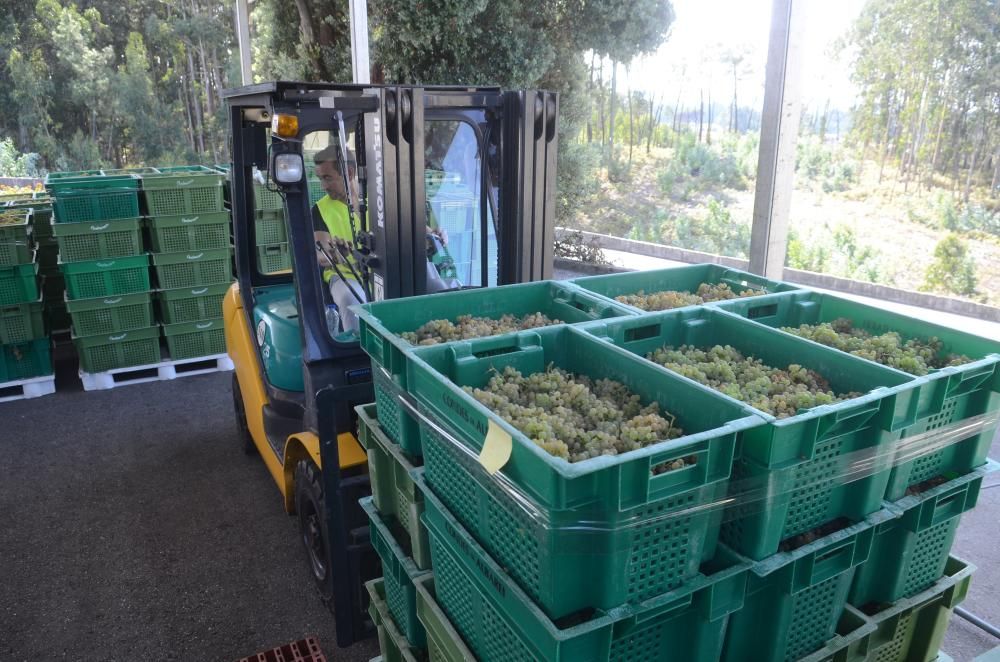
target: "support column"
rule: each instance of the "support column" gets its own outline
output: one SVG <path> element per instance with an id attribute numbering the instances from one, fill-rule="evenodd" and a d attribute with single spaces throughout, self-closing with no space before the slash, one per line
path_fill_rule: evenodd
<path id="1" fill-rule="evenodd" d="M 236 33 L 240 56 L 241 80 L 241 84 L 245 86 L 253 83 L 249 25 L 249 16 L 247 0 L 236 0 L 234 8 L 236 28 Z"/>
<path id="2" fill-rule="evenodd" d="M 350 0 L 350 15 L 351 49 L 353 83 L 366 84 L 371 83 L 370 76 L 367 0 Z"/>

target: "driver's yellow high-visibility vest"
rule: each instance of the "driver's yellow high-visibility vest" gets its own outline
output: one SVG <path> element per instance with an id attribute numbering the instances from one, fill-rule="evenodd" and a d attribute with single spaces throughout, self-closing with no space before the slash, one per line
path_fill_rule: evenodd
<path id="1" fill-rule="evenodd" d="M 329 195 L 325 195 L 315 203 L 322 219 L 332 237 L 338 237 L 346 241 L 348 245 L 353 246 L 353 238 L 351 230 L 349 213 L 347 205 L 343 201 L 332 199 Z M 345 265 L 341 265 L 339 269 L 344 278 L 356 280 L 349 269 Z M 324 282 L 328 282 L 337 273 L 331 268 L 326 268 L 323 273 Z M 352 263 L 354 264 L 353 257 L 349 257 Z"/>

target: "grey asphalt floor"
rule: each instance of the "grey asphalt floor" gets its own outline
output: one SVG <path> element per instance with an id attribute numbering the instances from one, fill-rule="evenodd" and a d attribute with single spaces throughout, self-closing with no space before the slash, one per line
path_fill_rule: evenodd
<path id="1" fill-rule="evenodd" d="M 244 456 L 238 448 L 232 410 L 229 372 L 84 393 L 70 369 L 61 371 L 56 395 L 0 405 L 0 608 L 0 660 L 185 660 L 232 660 L 311 635 L 318 637 L 329 660 L 359 662 L 378 656 L 378 644 L 372 639 L 347 649 L 336 649 L 333 619 L 313 589 L 293 520 L 284 513 L 277 489 L 259 458 Z M 983 489 L 977 509 L 964 517 L 953 552 L 979 566 L 964 607 L 995 624 L 1000 624 L 1000 487 Z M 944 650 L 959 662 L 970 660 L 1000 643 L 956 616 L 946 636 Z M 1000 485 L 1000 472 L 987 476 L 984 486 Z M 1000 459 L 1000 443 L 994 443 L 991 455 Z"/>

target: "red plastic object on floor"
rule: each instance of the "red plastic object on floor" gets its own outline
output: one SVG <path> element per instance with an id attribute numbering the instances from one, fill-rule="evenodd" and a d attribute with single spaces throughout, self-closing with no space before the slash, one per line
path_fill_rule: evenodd
<path id="1" fill-rule="evenodd" d="M 240 659 L 239 662 L 326 662 L 326 658 L 321 649 L 318 641 L 314 636 L 303 639 Z"/>

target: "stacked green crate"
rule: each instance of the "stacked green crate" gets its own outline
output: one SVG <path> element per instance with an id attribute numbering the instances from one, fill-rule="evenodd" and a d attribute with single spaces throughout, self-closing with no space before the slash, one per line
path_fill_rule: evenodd
<path id="1" fill-rule="evenodd" d="M 40 292 L 36 256 L 29 223 L 30 213 L 29 209 L 0 207 L 0 384 L 28 379 L 52 374 L 48 337 L 44 326 L 43 303 Z"/>
<path id="2" fill-rule="evenodd" d="M 225 353 L 225 339 L 222 320 L 222 300 L 232 280 L 230 232 L 231 219 L 224 203 L 224 175 L 219 170 L 202 166 L 178 166 L 164 168 L 143 178 L 143 197 L 148 218 L 149 246 L 158 289 L 156 296 L 169 355 L 175 361 Z"/>
<path id="3" fill-rule="evenodd" d="M 144 250 L 139 198 L 142 172 L 128 169 L 113 171 L 86 171 L 50 174 L 46 180 L 46 190 L 52 198 L 51 233 L 56 250 L 56 263 L 62 277 L 46 285 L 47 296 L 55 298 L 64 285 L 63 300 L 83 373 L 97 373 L 120 368 L 157 363 L 160 359 L 157 327 L 152 316 L 148 263 Z"/>
<path id="4" fill-rule="evenodd" d="M 271 184 L 261 184 L 255 180 L 254 185 L 255 229 L 255 240 L 257 251 L 258 270 L 262 273 L 274 273 L 291 269 L 291 256 L 288 238 L 283 199 Z"/>

